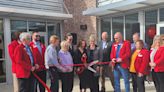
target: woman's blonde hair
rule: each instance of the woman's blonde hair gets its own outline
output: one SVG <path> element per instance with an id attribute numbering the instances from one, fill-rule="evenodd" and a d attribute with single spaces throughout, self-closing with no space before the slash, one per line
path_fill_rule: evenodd
<path id="1" fill-rule="evenodd" d="M 59 36 L 53 35 L 52 35 L 49 40 L 50 40 L 50 44 L 51 43 L 54 41 L 55 42 L 60 39 L 57 37 Z"/>
<path id="2" fill-rule="evenodd" d="M 60 43 L 61 49 L 61 50 L 65 51 L 68 50 L 68 49 L 70 45 L 67 41 L 63 40 L 65 41 L 63 41 Z"/>
<path id="3" fill-rule="evenodd" d="M 156 41 L 159 40 L 160 42 L 160 35 L 155 35 L 153 39 L 153 43 L 151 47 L 154 48 L 156 44 Z"/>
<path id="4" fill-rule="evenodd" d="M 92 33 L 89 37 L 89 42 L 94 41 L 96 41 L 95 35 L 93 34 Z"/>
<path id="5" fill-rule="evenodd" d="M 160 37 L 160 44 L 161 46 L 164 45 L 164 34 L 161 34 Z"/>

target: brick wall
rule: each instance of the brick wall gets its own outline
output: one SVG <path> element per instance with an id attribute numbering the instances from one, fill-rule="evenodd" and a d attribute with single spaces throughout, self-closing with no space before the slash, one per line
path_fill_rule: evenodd
<path id="1" fill-rule="evenodd" d="M 68 8 L 70 14 L 73 14 L 73 19 L 64 20 L 64 22 L 63 35 L 64 35 L 69 32 L 73 33 L 77 33 L 77 35 L 78 41 L 79 39 L 83 39 L 87 40 L 88 39 L 90 34 L 94 34 L 97 35 L 96 24 L 96 17 L 92 16 L 84 16 L 83 17 L 82 12 L 85 10 L 91 7 L 96 7 L 96 0 L 64 0 L 65 3 L 67 8 Z M 80 30 L 80 25 L 84 25 L 85 23 L 87 26 L 87 30 Z"/>

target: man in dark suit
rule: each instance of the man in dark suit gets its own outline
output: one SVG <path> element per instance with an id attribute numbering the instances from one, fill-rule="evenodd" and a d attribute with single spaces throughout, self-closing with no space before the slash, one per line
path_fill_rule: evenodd
<path id="1" fill-rule="evenodd" d="M 107 32 L 103 32 L 102 35 L 102 39 L 99 43 L 99 48 L 100 46 L 99 53 L 99 60 L 102 62 L 110 62 L 111 60 L 110 61 L 110 56 L 111 50 L 112 42 L 108 41 L 108 33 Z M 114 89 L 114 78 L 113 74 L 112 67 L 109 63 L 109 66 L 108 64 L 106 65 L 102 65 L 101 68 L 101 81 L 102 87 L 101 88 L 101 92 L 105 92 L 105 78 L 106 76 L 110 78 L 111 82 L 111 83 Z"/>

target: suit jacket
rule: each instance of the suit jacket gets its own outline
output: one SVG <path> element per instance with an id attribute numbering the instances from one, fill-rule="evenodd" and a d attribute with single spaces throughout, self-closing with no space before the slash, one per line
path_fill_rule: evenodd
<path id="1" fill-rule="evenodd" d="M 42 53 L 40 53 L 39 49 L 37 47 L 34 43 L 35 42 L 31 42 L 30 45 L 34 56 L 35 62 L 34 63 L 39 65 L 39 69 L 37 69 L 37 71 L 41 71 L 46 69 L 45 66 L 45 61 L 44 57 L 46 48 L 44 44 L 40 43 L 41 49 L 42 49 Z"/>
<path id="2" fill-rule="evenodd" d="M 32 66 L 31 63 L 29 55 L 27 54 L 25 46 L 22 44 L 21 44 L 17 46 L 14 52 L 14 54 L 16 65 L 16 77 L 19 78 L 29 78 L 31 71 Z"/>
<path id="3" fill-rule="evenodd" d="M 107 62 L 110 61 L 110 55 L 112 46 L 112 42 L 107 41 L 105 46 L 103 50 L 103 41 L 100 41 L 99 44 L 99 61 L 103 62 Z"/>
<path id="4" fill-rule="evenodd" d="M 126 69 L 129 68 L 129 65 L 131 53 L 130 42 L 128 41 L 123 41 L 122 46 L 121 45 L 119 56 L 122 60 L 122 62 L 120 63 L 123 69 L 124 68 Z M 111 55 L 110 53 L 111 60 L 115 58 L 116 58 L 117 45 L 119 45 L 117 43 L 113 43 L 112 46 Z"/>
<path id="5" fill-rule="evenodd" d="M 164 72 L 164 46 L 163 46 L 159 48 L 156 53 L 154 57 L 154 61 L 156 64 L 155 68 L 154 69 L 155 72 Z"/>
<path id="6" fill-rule="evenodd" d="M 8 52 L 12 62 L 12 73 L 15 73 L 16 71 L 16 63 L 14 58 L 14 54 L 15 48 L 19 45 L 18 41 L 15 40 L 11 42 L 8 46 Z"/>
<path id="7" fill-rule="evenodd" d="M 150 65 L 149 67 L 150 57 L 150 52 L 146 49 L 142 49 L 138 54 L 135 60 L 134 66 L 137 73 L 141 73 L 145 75 L 148 75 L 150 71 Z"/>

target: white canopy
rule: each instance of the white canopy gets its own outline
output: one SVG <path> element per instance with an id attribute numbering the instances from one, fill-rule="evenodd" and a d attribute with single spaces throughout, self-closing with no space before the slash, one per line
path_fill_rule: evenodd
<path id="1" fill-rule="evenodd" d="M 118 12 L 125 11 L 137 8 L 145 7 L 147 6 L 154 5 L 162 3 L 164 3 L 164 0 L 124 0 L 122 1 L 117 2 L 113 3 L 107 4 L 106 5 L 94 8 L 86 9 L 88 10 L 83 11 L 83 15 L 96 16 L 100 16 L 108 14 L 116 13 Z"/>

